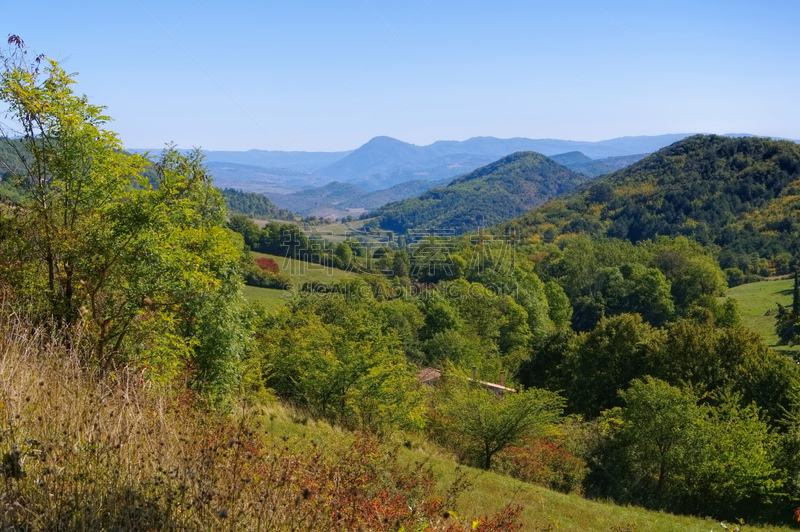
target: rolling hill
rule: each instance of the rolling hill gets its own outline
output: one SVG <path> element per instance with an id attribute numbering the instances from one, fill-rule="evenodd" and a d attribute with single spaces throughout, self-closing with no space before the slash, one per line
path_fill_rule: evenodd
<path id="1" fill-rule="evenodd" d="M 265 196 L 261 194 L 250 192 L 243 192 L 233 189 L 223 189 L 221 192 L 226 202 L 228 209 L 231 214 L 242 214 L 252 218 L 265 219 L 271 219 L 294 220 L 294 216 L 292 212 L 288 210 L 279 208 Z"/>
<path id="2" fill-rule="evenodd" d="M 381 228 L 403 233 L 410 229 L 428 229 L 432 228 L 453 230 L 456 234 L 475 229 L 483 225 L 492 225 L 522 214 L 531 208 L 587 180 L 586 176 L 574 172 L 541 154 L 533 152 L 517 152 L 476 170 L 455 180 L 447 186 L 431 189 L 418 197 L 386 205 L 376 210 L 373 214 Z"/>
<path id="3" fill-rule="evenodd" d="M 598 179 L 558 199 L 552 201 L 499 228 L 513 225 L 523 237 L 537 235 L 547 241 L 566 233 L 586 233 L 627 239 L 634 242 L 662 235 L 684 235 L 716 250 L 722 266 L 753 271 L 753 262 L 765 257 L 774 264 L 789 261 L 800 253 L 800 146 L 794 142 L 752 137 L 740 138 L 696 134 L 655 153 L 628 167 Z"/>
<path id="4" fill-rule="evenodd" d="M 335 181 L 319 187 L 300 191 L 289 194 L 269 194 L 270 199 L 280 208 L 288 209 L 303 215 L 318 214 L 314 211 L 321 209 L 330 209 L 347 211 L 342 203 L 350 199 L 365 196 L 367 192 L 354 184 Z"/>
<path id="5" fill-rule="evenodd" d="M 452 179 L 446 178 L 438 181 L 416 180 L 403 182 L 387 189 L 377 190 L 356 198 L 351 198 L 344 203 L 347 207 L 371 210 L 378 208 L 389 203 L 399 201 L 419 195 L 433 188 L 447 185 Z"/>
<path id="6" fill-rule="evenodd" d="M 640 160 L 649 154 L 640 154 L 610 157 L 601 159 L 591 159 L 582 153 L 577 151 L 573 151 L 556 155 L 552 155 L 551 158 L 560 164 L 576 172 L 585 174 L 590 177 L 597 177 L 605 175 L 630 165 Z"/>

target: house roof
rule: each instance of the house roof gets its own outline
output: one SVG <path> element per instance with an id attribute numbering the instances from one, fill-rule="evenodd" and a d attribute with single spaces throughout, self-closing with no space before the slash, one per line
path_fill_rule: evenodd
<path id="1" fill-rule="evenodd" d="M 442 377 L 442 373 L 440 370 L 430 367 L 425 367 L 416 374 L 416 379 L 423 384 L 431 384 Z M 499 384 L 482 381 L 475 381 L 477 382 L 486 388 L 497 393 L 506 393 L 504 392 L 516 393 L 517 389 L 510 388 Z M 473 381 L 473 379 L 469 378 L 466 380 Z"/>
<path id="2" fill-rule="evenodd" d="M 416 377 L 419 382 L 423 384 L 427 384 L 439 379 L 442 375 L 442 371 L 430 367 L 426 367 L 417 373 Z"/>

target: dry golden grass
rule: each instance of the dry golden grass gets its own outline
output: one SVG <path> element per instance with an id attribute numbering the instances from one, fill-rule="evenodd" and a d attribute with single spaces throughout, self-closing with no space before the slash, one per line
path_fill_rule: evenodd
<path id="1" fill-rule="evenodd" d="M 157 389 L 143 378 L 142 368 L 120 368 L 104 374 L 88 369 L 80 348 L 68 348 L 52 331 L 28 326 L 17 320 L 0 318 L 0 509 L 1 530 L 51 531 L 144 530 L 393 530 L 460 531 L 472 528 L 469 520 L 459 522 L 443 512 L 455 502 L 435 493 L 436 480 L 423 464 L 400 465 L 395 452 L 388 452 L 370 437 L 349 435 L 323 450 L 326 438 L 308 438 L 305 430 L 314 430 L 315 422 L 300 418 L 293 424 L 298 434 L 271 434 L 277 417 L 268 410 L 227 417 L 204 411 L 182 381 Z M 492 521 L 484 520 L 483 531 L 513 530 L 515 508 L 507 508 Z M 80 345 L 80 338 L 71 337 L 72 345 Z M 289 408 L 280 415 L 294 417 Z"/>

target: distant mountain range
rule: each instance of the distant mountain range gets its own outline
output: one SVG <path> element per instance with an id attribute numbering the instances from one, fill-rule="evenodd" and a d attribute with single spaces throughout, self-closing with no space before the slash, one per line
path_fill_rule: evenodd
<path id="1" fill-rule="evenodd" d="M 324 152 L 251 150 L 245 151 L 204 151 L 206 159 L 220 181 L 260 182 L 266 188 L 274 181 L 282 187 L 291 187 L 294 191 L 323 185 L 333 181 L 350 182 L 369 190 L 385 189 L 400 182 L 415 180 L 437 180 L 461 175 L 512 153 L 520 151 L 535 151 L 549 156 L 577 151 L 593 159 L 650 153 L 688 136 L 688 134 L 667 134 L 669 135 L 623 137 L 595 142 L 547 139 L 476 137 L 463 141 L 438 141 L 426 146 L 419 146 L 384 136 L 375 137 L 354 151 Z M 230 185 L 226 183 L 218 183 L 222 188 Z M 146 150 L 131 150 L 140 154 Z M 157 154 L 160 150 L 149 150 Z"/>
<path id="2" fill-rule="evenodd" d="M 238 151 L 205 151 L 206 161 L 218 187 L 267 194 L 280 208 L 288 208 L 300 213 L 328 216 L 340 216 L 352 211 L 359 212 L 376 208 L 381 200 L 396 201 L 414 196 L 493 162 L 509 154 L 521 151 L 533 151 L 549 156 L 574 171 L 593 177 L 608 173 L 633 163 L 650 153 L 685 138 L 689 134 L 669 134 L 665 135 L 623 137 L 596 142 L 547 139 L 477 137 L 462 141 L 438 141 L 426 146 L 418 146 L 385 136 L 375 137 L 356 150 L 336 152 L 270 151 L 260 150 Z M 343 199 L 337 200 L 331 189 L 339 189 Z M 310 189 L 321 189 L 307 194 L 298 194 Z M 393 188 L 411 182 L 415 184 Z M 366 196 L 379 191 L 378 195 Z"/>
<path id="3" fill-rule="evenodd" d="M 369 192 L 388 188 L 407 181 L 436 181 L 455 178 L 512 153 L 522 151 L 534 151 L 549 156 L 578 151 L 590 159 L 600 159 L 650 153 L 684 138 L 689 134 L 668 134 L 670 135 L 624 137 L 596 142 L 547 139 L 477 137 L 462 141 L 438 141 L 426 146 L 419 146 L 384 136 L 375 137 L 356 150 L 339 152 L 291 152 L 252 150 L 240 152 L 230 151 L 205 151 L 206 159 L 220 187 L 240 188 L 247 191 L 289 193 L 308 188 L 314 188 L 336 181 L 353 184 Z"/>
<path id="4" fill-rule="evenodd" d="M 446 185 L 451 179 L 445 179 L 438 181 L 415 180 L 400 183 L 390 188 L 369 192 L 353 184 L 335 181 L 317 188 L 309 189 L 289 194 L 270 194 L 269 196 L 278 207 L 291 210 L 302 215 L 313 215 L 321 217 L 341 218 L 349 215 L 356 216 L 389 203 L 416 196 L 434 187 Z"/>

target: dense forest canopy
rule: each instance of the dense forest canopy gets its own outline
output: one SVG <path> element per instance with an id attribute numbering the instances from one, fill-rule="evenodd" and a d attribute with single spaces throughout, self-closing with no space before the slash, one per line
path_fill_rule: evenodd
<path id="1" fill-rule="evenodd" d="M 290 210 L 278 208 L 268 197 L 262 194 L 250 192 L 245 192 L 235 189 L 227 188 L 222 190 L 222 194 L 226 201 L 228 211 L 235 214 L 241 214 L 258 219 L 269 219 L 294 220 L 294 215 Z"/>
<path id="2" fill-rule="evenodd" d="M 534 210 L 507 225 L 514 228 L 524 237 L 537 236 L 548 242 L 563 234 L 578 233 L 627 239 L 636 242 L 660 236 L 686 236 L 715 251 L 723 268 L 737 268 L 747 273 L 789 273 L 789 264 L 800 251 L 797 208 L 800 195 L 800 146 L 793 142 L 751 137 L 743 138 L 697 135 L 676 143 L 624 169 L 600 178 L 572 194 Z"/>

